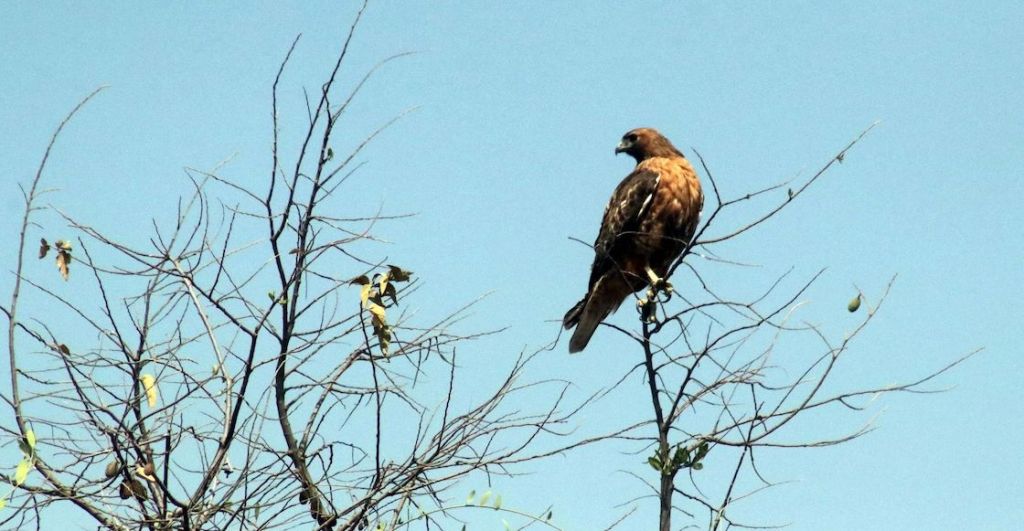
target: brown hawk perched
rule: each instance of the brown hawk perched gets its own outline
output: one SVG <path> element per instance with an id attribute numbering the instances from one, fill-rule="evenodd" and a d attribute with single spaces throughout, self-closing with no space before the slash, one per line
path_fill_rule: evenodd
<path id="1" fill-rule="evenodd" d="M 618 308 L 629 295 L 646 287 L 662 284 L 673 261 L 680 255 L 694 235 L 703 203 L 703 196 L 699 180 L 691 164 L 671 142 L 653 128 L 639 128 L 625 133 L 614 153 L 627 153 L 637 161 L 636 167 L 615 189 L 605 210 L 600 230 L 594 245 L 595 255 L 586 295 L 564 316 L 563 323 L 566 329 L 576 327 L 569 344 L 570 353 L 579 352 L 585 348 L 599 323 Z"/>

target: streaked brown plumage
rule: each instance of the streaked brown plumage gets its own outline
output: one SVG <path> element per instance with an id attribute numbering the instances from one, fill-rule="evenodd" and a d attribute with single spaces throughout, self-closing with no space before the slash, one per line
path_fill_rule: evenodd
<path id="1" fill-rule="evenodd" d="M 672 143 L 653 128 L 638 128 L 625 134 L 615 152 L 630 154 L 637 162 L 635 169 L 616 187 L 606 208 L 600 230 L 594 245 L 595 253 L 587 293 L 565 316 L 563 322 L 566 329 L 577 326 L 569 344 L 569 351 L 575 353 L 584 349 L 600 322 L 617 309 L 629 295 L 649 285 L 648 267 L 659 278 L 664 278 L 671 264 L 685 248 L 696 230 L 703 201 L 700 183 L 692 166 Z"/>

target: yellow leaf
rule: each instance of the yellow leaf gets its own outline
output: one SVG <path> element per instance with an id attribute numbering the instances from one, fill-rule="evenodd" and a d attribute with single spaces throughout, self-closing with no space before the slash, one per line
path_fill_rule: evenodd
<path id="1" fill-rule="evenodd" d="M 30 449 L 35 450 L 36 442 L 36 437 L 33 430 L 29 429 L 26 433 L 26 438 L 28 445 Z"/>
<path id="2" fill-rule="evenodd" d="M 373 318 L 373 323 L 374 327 L 386 325 L 386 317 L 385 308 L 375 303 L 371 303 L 368 308 Z"/>
<path id="3" fill-rule="evenodd" d="M 143 374 L 140 379 L 146 394 L 149 407 L 155 407 L 157 403 L 158 393 L 156 385 L 156 380 L 154 376 L 147 374 Z"/>
<path id="4" fill-rule="evenodd" d="M 153 465 L 150 463 L 145 464 L 147 465 L 137 464 L 135 471 L 137 475 L 151 482 L 156 482 L 156 479 L 153 475 Z"/>
<path id="5" fill-rule="evenodd" d="M 4 498 L 0 498 L 0 510 L 4 509 L 7 505 L 8 501 L 7 497 L 2 497 Z"/>
<path id="6" fill-rule="evenodd" d="M 852 299 L 849 303 L 847 308 L 850 313 L 856 312 L 860 308 L 862 296 L 859 293 L 857 296 Z"/>
<path id="7" fill-rule="evenodd" d="M 365 307 L 368 300 L 369 299 L 372 285 L 368 283 L 362 286 L 360 294 L 360 298 L 361 304 Z"/>
<path id="8" fill-rule="evenodd" d="M 390 273 L 385 273 L 379 276 L 378 283 L 378 292 L 383 294 L 387 292 L 387 288 L 389 284 Z"/>
<path id="9" fill-rule="evenodd" d="M 71 251 L 72 249 L 71 243 L 69 241 L 61 240 L 57 240 L 54 245 L 58 249 L 64 251 Z"/>
<path id="10" fill-rule="evenodd" d="M 26 458 L 19 462 L 15 473 L 14 482 L 15 486 L 19 486 L 24 483 L 32 467 L 31 461 Z"/>

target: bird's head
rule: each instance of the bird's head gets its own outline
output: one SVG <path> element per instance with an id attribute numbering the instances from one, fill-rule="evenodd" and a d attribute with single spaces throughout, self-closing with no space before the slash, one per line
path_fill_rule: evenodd
<path id="1" fill-rule="evenodd" d="M 651 157 L 683 157 L 682 153 L 672 145 L 670 141 L 653 128 L 638 128 L 625 133 L 615 150 L 615 154 L 625 153 L 634 158 L 638 163 Z"/>

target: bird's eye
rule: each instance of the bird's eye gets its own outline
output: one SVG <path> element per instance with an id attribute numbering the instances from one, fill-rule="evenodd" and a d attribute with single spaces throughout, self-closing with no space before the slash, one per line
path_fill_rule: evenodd
<path id="1" fill-rule="evenodd" d="M 626 136 L 626 140 L 630 143 L 635 143 L 637 140 L 637 135 L 633 133 L 631 133 Z"/>

